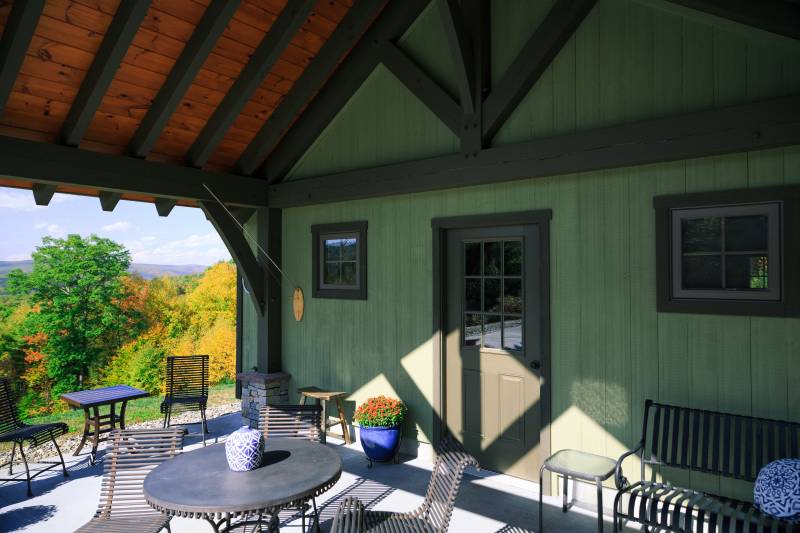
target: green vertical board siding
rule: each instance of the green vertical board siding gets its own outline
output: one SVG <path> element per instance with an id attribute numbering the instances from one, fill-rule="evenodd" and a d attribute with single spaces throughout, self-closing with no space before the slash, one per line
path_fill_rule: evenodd
<path id="1" fill-rule="evenodd" d="M 771 150 L 500 184 L 284 210 L 283 257 L 286 272 L 300 283 L 306 295 L 306 316 L 297 324 L 291 314 L 291 287 L 284 287 L 283 361 L 296 386 L 316 385 L 349 391 L 348 411 L 372 394 L 392 394 L 407 400 L 412 415 L 405 434 L 427 443 L 431 436 L 433 389 L 431 217 L 552 208 L 551 247 L 552 449 L 578 448 L 613 456 L 639 439 L 644 399 L 800 421 L 800 319 L 691 315 L 656 312 L 654 195 L 800 183 L 800 146 Z M 669 3 L 646 0 L 601 0 L 496 138 L 504 143 L 794 93 L 800 89 L 798 44 L 768 37 L 690 10 L 663 8 Z M 384 68 L 377 69 L 294 170 L 297 178 L 457 151 L 459 141 Z M 362 301 L 311 298 L 311 224 L 368 219 L 368 300 Z M 494 80 L 528 39 L 522 29 L 543 19 L 550 4 L 494 0 L 492 9 Z M 418 59 L 440 38 L 436 10 L 429 10 L 400 44 Z M 666 471 L 667 480 L 701 489 L 747 497 L 749 487 L 701 474 Z M 436 69 L 442 52 L 436 49 L 423 64 Z M 245 307 L 246 322 L 256 316 Z M 634 475 L 633 460 L 626 470 Z"/>

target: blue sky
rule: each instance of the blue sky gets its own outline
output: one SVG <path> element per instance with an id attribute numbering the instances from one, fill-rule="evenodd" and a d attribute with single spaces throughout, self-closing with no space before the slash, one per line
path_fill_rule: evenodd
<path id="1" fill-rule="evenodd" d="M 31 253 L 46 235 L 61 237 L 75 233 L 85 236 L 93 234 L 109 238 L 123 245 L 131 252 L 134 262 L 171 265 L 190 264 L 210 265 L 221 260 L 230 260 L 230 255 L 214 229 L 198 208 L 175 207 L 168 218 L 159 217 L 153 204 L 121 200 L 113 212 L 102 212 L 98 198 L 56 193 L 48 207 L 35 206 L 32 191 L 0 187 L 0 226 L 3 230 L 0 240 L 0 260 L 29 260 Z"/>

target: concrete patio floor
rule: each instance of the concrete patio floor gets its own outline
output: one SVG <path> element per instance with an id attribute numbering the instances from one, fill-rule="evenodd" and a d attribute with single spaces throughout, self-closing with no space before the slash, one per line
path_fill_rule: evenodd
<path id="1" fill-rule="evenodd" d="M 68 456 L 70 478 L 64 479 L 59 471 L 44 474 L 33 482 L 34 497 L 26 498 L 25 482 L 8 482 L 0 484 L 0 532 L 72 532 L 91 518 L 97 506 L 102 472 L 102 461 L 90 467 L 87 454 L 76 457 Z M 323 531 L 329 531 L 332 519 L 340 502 L 347 496 L 357 496 L 367 507 L 382 510 L 405 511 L 415 509 L 423 499 L 430 475 L 431 464 L 425 459 L 405 458 L 399 465 L 377 465 L 369 470 L 365 457 L 356 444 L 348 446 L 329 438 L 329 445 L 341 454 L 344 471 L 338 483 L 318 500 Z M 450 526 L 450 532 L 522 533 L 538 531 L 538 485 L 502 475 L 482 472 L 465 477 Z M 592 510 L 574 507 L 567 514 L 561 513 L 561 497 L 545 497 L 545 529 L 554 532 L 593 532 L 597 530 L 596 516 Z M 242 425 L 242 418 L 236 414 L 210 420 L 211 442 L 218 440 Z M 212 532 L 211 527 L 203 521 L 175 518 L 171 523 L 173 533 Z M 300 521 L 287 513 L 282 515 L 281 531 L 301 531 Z M 186 438 L 184 450 L 200 447 L 199 435 Z M 611 518 L 606 514 L 606 530 L 611 531 Z M 197 425 L 188 429 L 196 432 Z"/>

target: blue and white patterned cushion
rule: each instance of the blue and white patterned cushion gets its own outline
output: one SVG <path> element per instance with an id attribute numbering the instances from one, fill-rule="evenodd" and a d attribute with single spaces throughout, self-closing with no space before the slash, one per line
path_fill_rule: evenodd
<path id="1" fill-rule="evenodd" d="M 225 448 L 227 461 L 230 469 L 234 471 L 248 471 L 257 467 L 261 464 L 264 443 L 263 436 L 260 431 L 244 426 L 229 435 L 226 441 Z"/>
<path id="2" fill-rule="evenodd" d="M 776 517 L 791 520 L 800 520 L 800 459 L 779 459 L 764 466 L 759 473 L 754 488 L 754 503 L 763 513 Z"/>

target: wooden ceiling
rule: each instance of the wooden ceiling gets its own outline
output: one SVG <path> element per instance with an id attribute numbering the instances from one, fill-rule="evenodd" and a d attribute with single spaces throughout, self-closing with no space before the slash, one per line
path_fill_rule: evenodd
<path id="1" fill-rule="evenodd" d="M 35 29 L 0 116 L 0 135 L 48 143 L 69 144 L 71 135 L 80 149 L 114 154 L 143 156 L 148 160 L 198 167 L 215 172 L 232 172 L 239 158 L 314 59 L 349 12 L 355 0 L 318 0 L 314 2 L 293 0 L 242 0 L 231 5 L 231 0 L 45 0 L 40 12 L 36 9 Z M 210 50 L 179 94 L 160 95 L 190 39 L 200 40 L 215 20 L 222 33 L 208 44 Z M 172 96 L 177 104 L 150 133 L 154 142 L 141 144 L 133 140 L 157 97 Z M 230 93 L 238 91 L 227 107 L 228 119 L 212 123 L 198 152 L 198 138 Z M 84 129 L 72 127 L 70 110 L 79 101 L 89 123 Z M 0 0 L 0 25 L 3 37 L 15 6 L 14 2 Z M 108 60 L 108 54 L 114 54 L 106 34 L 119 32 L 115 37 L 125 47 L 121 61 Z M 112 27 L 122 12 L 132 21 L 132 39 Z M 104 60 L 111 80 L 105 85 L 92 79 L 92 68 L 101 73 Z M 235 89 L 235 82 L 251 68 L 249 85 Z M 279 29 L 281 15 L 296 10 L 294 26 L 289 19 Z M 99 88 L 99 103 L 85 105 L 92 100 L 90 83 Z M 299 27 L 283 41 L 271 33 Z M 269 71 L 253 62 L 268 55 Z M 259 56 L 259 45 L 273 44 Z M 36 4 L 38 0 L 15 0 Z M 228 23 L 221 29 L 220 18 Z"/>

